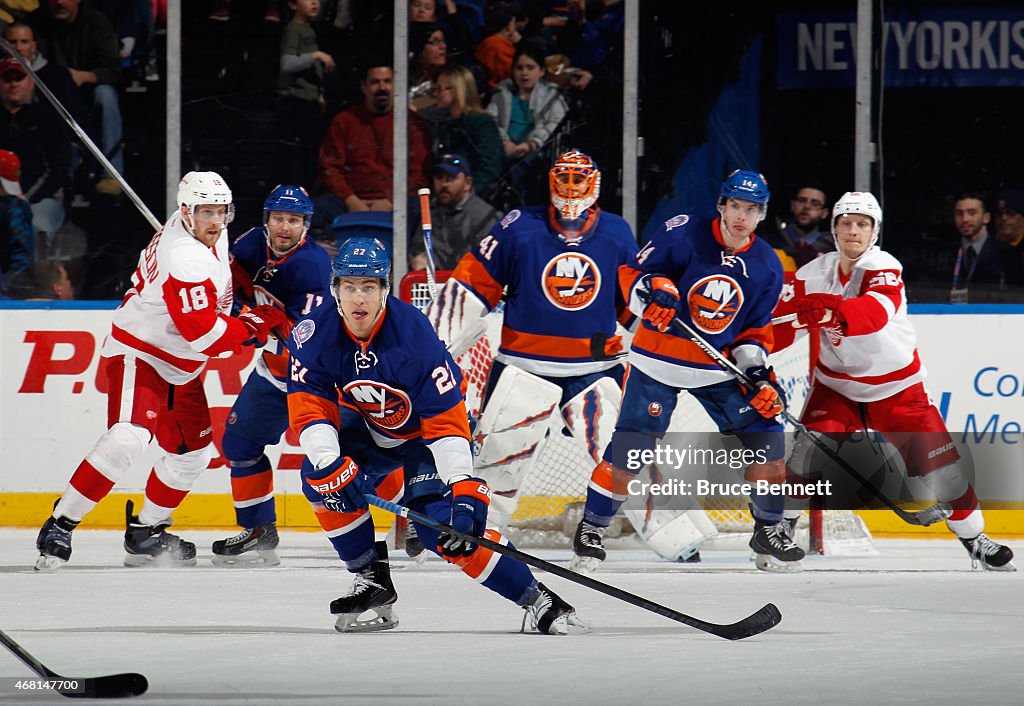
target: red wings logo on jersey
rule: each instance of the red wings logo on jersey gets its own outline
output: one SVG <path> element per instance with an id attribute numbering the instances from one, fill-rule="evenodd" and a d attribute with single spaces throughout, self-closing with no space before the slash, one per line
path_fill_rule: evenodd
<path id="1" fill-rule="evenodd" d="M 563 310 L 572 311 L 584 309 L 592 303 L 600 290 L 601 282 L 601 274 L 597 265 L 590 257 L 580 253 L 562 253 L 551 259 L 544 267 L 541 284 L 546 297 L 555 306 Z"/>
<path id="2" fill-rule="evenodd" d="M 743 305 L 743 291 L 732 277 L 720 274 L 713 274 L 698 280 L 690 289 L 687 296 L 687 303 L 692 320 L 701 331 L 710 334 L 722 333 L 732 322 Z"/>
<path id="3" fill-rule="evenodd" d="M 344 395 L 350 399 L 366 419 L 375 425 L 388 430 L 398 430 L 410 419 L 412 408 L 411 401 L 405 392 L 376 381 L 361 380 L 350 383 L 343 388 Z"/>

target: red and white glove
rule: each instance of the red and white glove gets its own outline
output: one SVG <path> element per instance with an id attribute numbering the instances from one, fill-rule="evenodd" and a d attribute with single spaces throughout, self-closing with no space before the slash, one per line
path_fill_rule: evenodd
<path id="1" fill-rule="evenodd" d="M 253 337 L 245 341 L 242 345 L 254 345 L 258 347 L 265 345 L 273 329 L 283 326 L 287 323 L 287 317 L 283 311 L 271 305 L 261 305 L 248 310 L 236 317 L 249 329 Z"/>
<path id="2" fill-rule="evenodd" d="M 650 297 L 650 301 L 644 310 L 642 317 L 661 332 L 666 331 L 677 314 L 680 301 L 678 289 L 673 281 L 666 277 L 648 275 L 645 283 Z"/>
<path id="3" fill-rule="evenodd" d="M 820 293 L 806 295 L 797 302 L 797 321 L 800 326 L 811 328 L 819 328 L 823 326 L 845 325 L 845 317 L 841 310 L 843 299 L 840 295 Z"/>

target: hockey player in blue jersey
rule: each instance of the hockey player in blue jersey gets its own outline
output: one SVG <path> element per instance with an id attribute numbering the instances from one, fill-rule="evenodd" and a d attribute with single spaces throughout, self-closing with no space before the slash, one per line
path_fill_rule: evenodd
<path id="1" fill-rule="evenodd" d="M 385 543 L 374 543 L 374 531 L 364 492 L 404 504 L 464 532 L 507 544 L 499 532 L 484 529 L 491 495 L 485 482 L 474 476 L 468 417 L 462 394 L 462 374 L 420 310 L 390 295 L 391 260 L 379 240 L 353 237 L 343 244 L 333 264 L 331 285 L 337 308 L 324 306 L 294 324 L 290 337 L 291 363 L 287 384 L 290 422 L 307 457 L 302 470 L 303 489 L 331 543 L 355 579 L 351 591 L 330 603 L 338 631 L 383 630 L 398 625 L 392 607 L 398 597 L 390 577 Z M 478 582 L 525 609 L 533 629 L 549 635 L 589 631 L 570 605 L 537 581 L 525 564 L 419 524 L 417 533 L 424 546 L 456 565 Z M 340 414 L 340 410 L 355 413 L 357 422 Z"/>
<path id="2" fill-rule="evenodd" d="M 285 381 L 288 368 L 288 353 L 281 342 L 271 338 L 257 360 L 256 367 L 245 383 L 227 418 L 222 447 L 230 465 L 232 491 L 237 523 L 244 529 L 238 535 L 212 543 L 213 563 L 222 566 L 272 566 L 280 563 L 276 553 L 278 539 L 273 491 L 273 470 L 264 448 L 278 443 L 289 425 Z M 231 247 L 233 284 L 239 299 L 247 303 L 274 306 L 284 311 L 289 322 L 304 317 L 330 297 L 330 257 L 312 238 L 306 238 L 314 207 L 305 190 L 298 186 L 282 185 L 272 190 L 263 204 L 263 225 L 251 229 L 238 238 Z"/>
<path id="3" fill-rule="evenodd" d="M 534 458 L 542 452 L 545 435 L 568 429 L 595 462 L 610 438 L 621 392 L 623 347 L 615 325 L 632 319 L 617 283 L 619 267 L 635 260 L 637 241 L 628 224 L 619 216 L 599 209 L 601 174 L 592 158 L 574 149 L 557 157 L 549 173 L 551 203 L 546 205 L 510 211 L 459 264 L 426 312 L 439 334 L 456 354 L 479 335 L 479 318 L 497 306 L 507 288 L 500 348 L 492 366 L 476 436 L 476 471 L 492 488 L 491 520 L 496 527 L 505 527 L 516 507 L 519 489 Z"/>
<path id="4" fill-rule="evenodd" d="M 584 516 L 575 534 L 573 567 L 591 571 L 605 556 L 602 534 L 625 500 L 628 482 L 639 470 L 627 470 L 626 454 L 641 444 L 651 449 L 666 431 L 680 391 L 685 390 L 697 399 L 723 433 L 735 435 L 756 460 L 748 466 L 744 477 L 756 489 L 758 479 L 774 485 L 785 481 L 783 425 L 776 419 L 785 402 L 766 358 L 772 347 L 771 315 L 782 288 L 782 269 L 777 255 L 753 231 L 765 216 L 770 193 L 763 177 L 755 171 L 736 170 L 722 184 L 718 205 L 719 217 L 711 220 L 681 214 L 669 219 L 639 252 L 633 265 L 623 270 L 621 283 L 632 311 L 644 319 L 632 342 L 629 357 L 630 368 L 614 436 L 590 479 Z M 790 570 L 798 568 L 804 552 L 791 541 L 782 522 L 784 496 L 753 493 L 750 498 L 756 527 L 750 543 L 758 568 L 765 570 Z M 669 327 L 674 316 L 680 316 L 716 348 L 726 352 L 756 385 L 756 389 L 746 390 L 686 336 Z"/>

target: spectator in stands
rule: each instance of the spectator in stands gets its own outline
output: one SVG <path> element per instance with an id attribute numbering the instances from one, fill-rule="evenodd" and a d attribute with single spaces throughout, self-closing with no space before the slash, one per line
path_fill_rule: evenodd
<path id="1" fill-rule="evenodd" d="M 472 45 L 471 33 L 463 11 L 455 4 L 454 0 L 410 0 L 409 7 L 409 19 L 411 23 L 438 23 L 444 33 L 447 45 L 447 51 L 449 55 L 459 55 L 468 53 Z M 443 8 L 443 14 L 438 11 Z"/>
<path id="2" fill-rule="evenodd" d="M 990 222 L 991 215 L 986 205 L 984 195 L 968 192 L 958 195 L 954 207 L 954 223 L 961 239 L 955 262 L 953 276 L 953 289 L 967 289 L 973 284 L 1020 284 L 1022 276 L 1019 258 L 1014 258 L 1013 247 L 989 235 L 987 226 Z"/>
<path id="3" fill-rule="evenodd" d="M 486 72 L 488 88 L 495 89 L 500 82 L 512 76 L 512 65 L 516 46 L 521 38 L 516 23 L 518 5 L 507 2 L 496 2 L 487 12 L 484 27 L 485 37 L 476 48 L 475 58 Z"/>
<path id="4" fill-rule="evenodd" d="M 321 139 L 321 120 L 325 105 L 323 83 L 324 74 L 334 70 L 335 63 L 332 57 L 318 48 L 316 34 L 309 21 L 319 13 L 320 0 L 288 0 L 293 16 L 285 27 L 281 38 L 278 89 L 281 100 L 282 138 L 292 143 L 283 154 L 282 174 L 278 178 L 284 183 L 300 184 L 307 187 L 312 185 L 315 159 L 313 155 Z"/>
<path id="5" fill-rule="evenodd" d="M 0 280 L 12 286 L 19 276 L 27 276 L 35 256 L 35 237 L 32 225 L 32 214 L 28 202 L 22 194 L 20 183 L 21 164 L 16 154 L 6 150 L 0 150 Z"/>
<path id="6" fill-rule="evenodd" d="M 393 141 L 392 137 L 393 109 L 393 70 L 387 62 L 371 60 L 361 83 L 364 102 L 341 112 L 334 118 L 320 147 L 319 156 L 320 184 L 325 192 L 315 198 L 314 229 L 324 232 L 336 215 L 346 211 L 392 211 Z M 410 110 L 408 142 L 408 183 L 410 194 L 426 186 L 430 159 L 427 133 L 423 120 Z"/>
<path id="7" fill-rule="evenodd" d="M 514 159 L 521 159 L 536 152 L 551 139 L 567 112 L 567 103 L 557 88 L 543 79 L 545 72 L 544 56 L 538 46 L 524 42 L 515 50 L 513 64 L 513 78 L 501 82 L 487 109 L 496 118 L 503 142 L 503 147 L 507 156 Z"/>
<path id="8" fill-rule="evenodd" d="M 798 268 L 825 253 L 835 250 L 834 240 L 830 231 L 829 210 L 827 196 L 824 187 L 812 180 L 797 189 L 795 195 L 789 202 L 790 219 L 780 218 L 775 221 L 779 241 L 777 245 L 796 262 Z"/>
<path id="9" fill-rule="evenodd" d="M 447 64 L 448 58 L 445 34 L 435 22 L 416 22 L 410 24 L 409 35 L 409 52 L 410 56 L 409 85 L 410 107 L 417 111 L 433 105 L 434 101 L 430 93 L 434 83 L 441 70 Z"/>
<path id="10" fill-rule="evenodd" d="M 50 62 L 39 52 L 33 29 L 26 23 L 19 21 L 11 24 L 4 30 L 3 36 L 29 64 L 40 80 L 55 96 L 78 123 L 84 127 L 90 125 L 88 110 L 80 92 L 72 79 L 70 70 L 66 67 Z"/>
<path id="11" fill-rule="evenodd" d="M 1017 189 L 1007 189 L 997 195 L 996 222 L 997 234 L 1000 240 L 1019 250 L 1024 246 L 1024 204 L 1024 193 Z"/>
<path id="12" fill-rule="evenodd" d="M 63 190 L 68 180 L 71 158 L 69 130 L 55 110 L 36 95 L 35 84 L 22 67 L 12 56 L 0 61 L 0 148 L 15 151 L 21 162 L 21 184 L 31 206 L 37 239 L 44 233 L 54 234 L 64 221 Z"/>
<path id="13" fill-rule="evenodd" d="M 502 142 L 495 119 L 482 108 L 474 77 L 468 68 L 453 63 L 442 70 L 434 86 L 435 106 L 421 112 L 422 117 L 433 127 L 434 139 L 434 154 L 455 153 L 465 156 L 474 167 L 474 190 L 485 198 L 492 186 L 498 179 L 502 163 Z"/>
<path id="14" fill-rule="evenodd" d="M 36 286 L 35 291 L 25 298 L 36 300 L 69 300 L 74 299 L 74 287 L 68 269 L 68 265 L 62 261 L 44 260 L 37 262 L 33 267 L 34 279 Z"/>
<path id="15" fill-rule="evenodd" d="M 477 245 L 499 219 L 500 213 L 474 193 L 474 179 L 469 162 L 459 154 L 442 154 L 435 163 L 433 177 L 433 196 L 431 200 L 432 234 L 434 254 L 438 270 L 453 269 L 464 255 Z M 410 269 L 424 269 L 426 265 L 421 227 L 417 227 L 409 249 L 411 257 Z M 416 222 L 420 222 L 417 199 Z"/>
<path id="16" fill-rule="evenodd" d="M 81 4 L 81 0 L 48 0 L 48 13 L 43 14 L 39 35 L 43 42 L 43 53 L 48 60 L 69 68 L 73 80 L 80 90 L 86 103 L 98 118 L 101 148 L 117 172 L 124 174 L 123 152 L 121 148 L 122 124 L 117 87 L 120 77 L 119 40 L 109 19 L 99 10 Z M 112 175 L 99 178 L 95 186 L 97 193 L 117 196 L 122 190 Z"/>

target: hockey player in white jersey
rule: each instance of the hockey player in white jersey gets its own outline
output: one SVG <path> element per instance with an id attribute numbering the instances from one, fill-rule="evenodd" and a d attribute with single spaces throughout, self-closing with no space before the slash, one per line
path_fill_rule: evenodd
<path id="1" fill-rule="evenodd" d="M 962 467 L 963 462 L 939 412 L 924 387 L 925 371 L 916 348 L 916 335 L 907 315 L 907 304 L 900 262 L 877 246 L 883 212 L 874 196 L 866 192 L 847 192 L 835 203 L 831 230 L 838 248 L 799 268 L 794 283 L 784 288 L 775 315 L 797 314 L 798 331 L 791 325 L 775 326 L 776 350 L 791 344 L 795 336 L 808 332 L 819 339 L 820 351 L 801 421 L 810 429 L 825 435 L 838 447 L 853 434 L 870 429 L 881 433 L 899 452 L 910 474 L 921 478 L 939 500 L 949 503 L 954 510 L 946 525 L 960 539 L 974 562 L 989 570 L 1014 571 L 1012 550 L 991 540 L 984 532 L 984 520 L 977 496 Z M 804 435 L 798 436 L 788 464 L 791 471 L 803 476 L 813 471 L 811 442 Z M 797 510 L 786 510 L 787 519 L 795 517 Z"/>
<path id="2" fill-rule="evenodd" d="M 233 300 L 226 228 L 233 215 L 232 193 L 223 179 L 214 172 L 190 172 L 179 182 L 177 210 L 141 253 L 130 287 L 113 317 L 112 329 L 100 352 L 108 380 L 108 428 L 73 474 L 70 483 L 39 532 L 37 570 L 54 570 L 70 559 L 72 531 L 128 471 L 155 438 L 165 453 L 156 463 L 146 483 L 144 504 L 136 516 L 131 500 L 126 504 L 125 566 L 140 566 L 148 564 L 195 565 L 195 545 L 167 532 L 172 514 L 215 454 L 209 410 L 200 376 L 209 358 L 230 355 L 245 345 L 265 343 L 272 328 L 284 322 L 284 314 L 272 306 L 259 306 L 235 318 L 229 315 Z"/>

